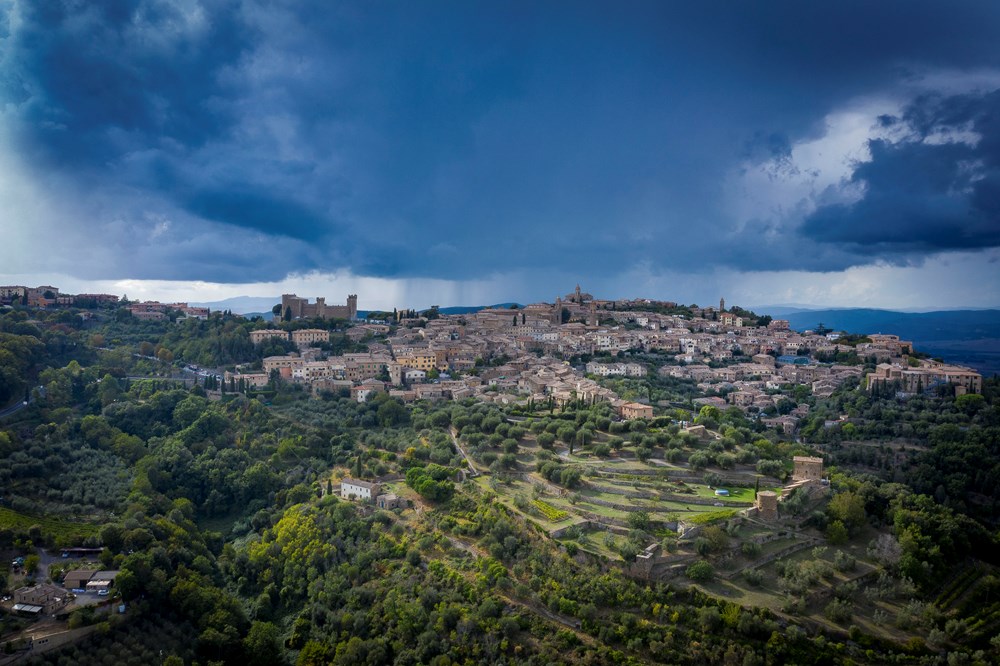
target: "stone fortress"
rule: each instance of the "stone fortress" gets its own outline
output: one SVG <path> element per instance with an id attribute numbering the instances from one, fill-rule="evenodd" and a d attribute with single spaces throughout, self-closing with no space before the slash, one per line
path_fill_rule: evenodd
<path id="1" fill-rule="evenodd" d="M 818 457 L 802 456 L 794 456 L 793 461 L 793 471 L 791 481 L 780 493 L 769 491 L 762 491 L 757 494 L 753 512 L 759 518 L 766 521 L 773 521 L 778 519 L 778 502 L 793 490 L 800 488 L 805 492 L 813 493 L 825 491 L 823 459 Z"/>
<path id="2" fill-rule="evenodd" d="M 327 305 L 324 297 L 317 297 L 315 303 L 310 304 L 307 298 L 301 298 L 294 294 L 283 294 L 281 304 L 281 316 L 287 316 L 291 319 L 310 318 L 318 317 L 324 319 L 347 319 L 352 321 L 357 319 L 357 294 L 348 294 L 346 305 Z"/>

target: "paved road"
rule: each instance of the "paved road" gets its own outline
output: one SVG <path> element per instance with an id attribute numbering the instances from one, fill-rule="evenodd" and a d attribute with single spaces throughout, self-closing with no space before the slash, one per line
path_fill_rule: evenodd
<path id="1" fill-rule="evenodd" d="M 0 409 L 0 419 L 14 414 L 27 407 L 34 399 L 33 390 L 29 397 L 28 401 L 20 401 L 3 409 Z"/>
<path id="2" fill-rule="evenodd" d="M 26 401 L 22 401 L 1 410 L 0 411 L 0 419 L 14 414 L 18 412 L 27 407 L 28 403 Z"/>

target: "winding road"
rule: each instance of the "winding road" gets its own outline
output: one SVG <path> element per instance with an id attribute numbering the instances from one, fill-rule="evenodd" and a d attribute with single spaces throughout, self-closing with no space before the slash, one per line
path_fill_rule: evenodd
<path id="1" fill-rule="evenodd" d="M 28 400 L 23 400 L 0 410 L 0 419 L 15 414 L 28 406 L 34 399 L 33 390 L 29 395 Z M 43 387 L 35 387 L 40 389 Z"/>

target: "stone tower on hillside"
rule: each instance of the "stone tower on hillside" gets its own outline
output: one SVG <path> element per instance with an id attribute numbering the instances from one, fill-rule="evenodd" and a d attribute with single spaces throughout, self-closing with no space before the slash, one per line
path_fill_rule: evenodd
<path id="1" fill-rule="evenodd" d="M 778 516 L 778 494 L 772 491 L 760 491 L 757 496 L 756 507 L 758 511 L 758 515 L 762 520 L 771 521 L 776 520 Z"/>

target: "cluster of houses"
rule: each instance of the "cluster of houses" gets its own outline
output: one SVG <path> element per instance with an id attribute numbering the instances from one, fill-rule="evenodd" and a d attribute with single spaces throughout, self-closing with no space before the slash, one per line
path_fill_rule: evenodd
<path id="1" fill-rule="evenodd" d="M 161 303 L 157 301 L 146 301 L 128 304 L 128 309 L 132 316 L 137 319 L 149 321 L 158 321 L 167 319 L 170 311 L 180 312 L 180 318 L 198 319 L 203 320 L 208 319 L 211 310 L 206 307 L 196 307 L 190 306 L 186 303 Z"/>
<path id="2" fill-rule="evenodd" d="M 326 357 L 321 348 L 330 338 L 330 330 L 260 328 L 249 333 L 254 345 L 273 338 L 292 342 L 298 353 L 264 358 L 262 371 L 226 373 L 225 380 L 230 386 L 263 387 L 276 379 L 306 384 L 314 391 L 346 391 L 361 403 L 382 392 L 404 400 L 476 398 L 499 403 L 550 402 L 560 405 L 573 401 L 612 403 L 623 418 L 651 418 L 651 406 L 622 400 L 594 378 L 644 378 L 650 369 L 638 362 L 592 362 L 578 370 L 557 359 L 578 355 L 614 355 L 620 352 L 666 352 L 682 363 L 658 369 L 664 375 L 694 380 L 703 391 L 727 395 L 712 402 L 752 411 L 771 412 L 782 396 L 776 391 L 789 384 L 808 385 L 813 396 L 829 396 L 845 381 L 860 374 L 859 366 L 818 363 L 813 358 L 832 358 L 849 351 L 880 364 L 865 380 L 870 390 L 888 386 L 911 393 L 951 386 L 957 393 L 982 392 L 982 376 L 971 369 L 911 358 L 912 344 L 893 335 L 871 334 L 868 342 L 851 346 L 838 343 L 838 335 L 793 332 L 785 320 L 771 320 L 767 326 L 756 326 L 724 307 L 684 308 L 685 314 L 664 314 L 678 308 L 675 302 L 641 300 L 601 301 L 577 288 L 553 303 L 534 303 L 518 309 L 489 308 L 463 315 L 444 315 L 433 318 L 397 318 L 398 327 L 382 322 L 358 323 L 345 333 L 355 342 L 367 341 L 367 352 Z M 119 303 L 117 296 L 102 294 L 64 295 L 54 286 L 0 286 L 0 303 L 26 303 L 38 306 Z M 357 295 L 348 295 L 346 305 L 328 305 L 320 298 L 314 304 L 292 294 L 282 296 L 282 315 L 294 319 L 311 317 L 357 319 Z M 211 311 L 184 303 L 128 302 L 133 318 L 158 321 L 178 312 L 184 318 L 207 319 Z M 792 431 L 803 414 L 772 416 L 772 425 Z"/>
<path id="3" fill-rule="evenodd" d="M 117 295 L 107 294 L 62 294 L 57 286 L 45 285 L 30 287 L 20 285 L 0 286 L 0 305 L 24 305 L 41 308 L 61 306 L 68 307 L 88 308 L 117 305 L 122 302 Z M 140 320 L 158 321 L 167 319 L 170 311 L 179 312 L 181 318 L 206 319 L 210 316 L 210 308 L 191 306 L 187 303 L 161 303 L 157 301 L 127 302 L 126 307 L 133 317 Z"/>
<path id="4" fill-rule="evenodd" d="M 724 308 L 694 308 L 694 316 L 662 313 L 669 303 L 655 302 L 658 311 L 624 310 L 635 303 L 597 300 L 578 289 L 552 303 L 534 303 L 518 309 L 490 308 L 467 314 L 401 321 L 399 327 L 375 322 L 352 327 L 347 333 L 355 340 L 367 340 L 367 352 L 326 357 L 316 346 L 328 341 L 331 332 L 317 328 L 289 332 L 266 327 L 250 333 L 255 344 L 273 337 L 293 341 L 299 353 L 265 358 L 260 373 L 227 373 L 225 381 L 263 387 L 275 378 L 309 385 L 313 391 L 347 391 L 361 403 L 382 392 L 404 400 L 474 398 L 503 404 L 552 402 L 561 405 L 573 401 L 612 403 L 624 419 L 653 416 L 650 406 L 622 400 L 594 379 L 612 377 L 642 378 L 650 369 L 636 362 L 591 362 L 579 370 L 557 359 L 570 356 L 659 351 L 674 355 L 681 365 L 664 366 L 659 373 L 695 380 L 704 391 L 728 394 L 721 404 L 751 411 L 772 411 L 782 397 L 776 391 L 789 384 L 808 385 L 815 396 L 828 396 L 847 379 L 861 375 L 861 366 L 818 363 L 813 357 L 830 358 L 849 351 L 894 367 L 905 367 L 913 345 L 892 335 L 870 335 L 871 341 L 853 346 L 838 343 L 838 335 L 794 332 L 785 320 L 771 320 L 767 326 L 747 326 L 745 320 Z M 964 368 L 946 375 L 971 392 L 979 390 L 975 372 Z M 802 414 L 776 416 L 772 425 L 792 430 Z M 891 375 L 881 367 L 872 382 Z"/>
<path id="5" fill-rule="evenodd" d="M 936 390 L 945 385 L 957 395 L 982 392 L 982 375 L 969 368 L 947 364 L 931 360 L 921 359 L 912 364 L 910 362 L 880 363 L 875 371 L 867 376 L 867 387 L 869 391 L 887 387 L 906 393 L 913 394 Z"/>
<path id="6" fill-rule="evenodd" d="M 82 569 L 66 572 L 61 586 L 49 584 L 40 584 L 24 586 L 14 591 L 11 609 L 13 613 L 25 616 L 51 615 L 56 613 L 70 602 L 73 594 L 93 593 L 98 597 L 108 597 L 119 572 L 115 570 Z"/>
<path id="7" fill-rule="evenodd" d="M 42 308 L 57 306 L 91 307 L 118 304 L 119 296 L 107 294 L 61 294 L 59 288 L 49 285 L 43 285 L 35 287 L 29 287 L 22 285 L 6 285 L 0 287 L 0 305 L 23 305 Z"/>

